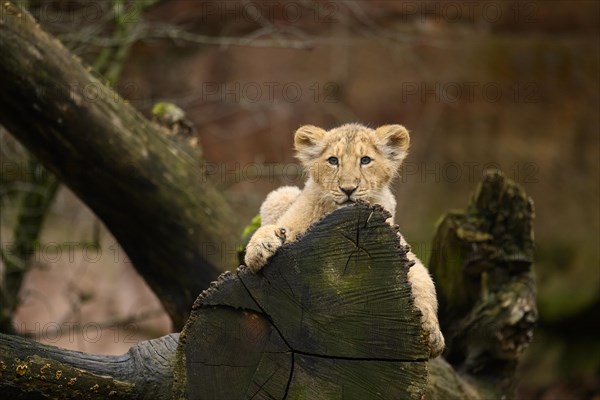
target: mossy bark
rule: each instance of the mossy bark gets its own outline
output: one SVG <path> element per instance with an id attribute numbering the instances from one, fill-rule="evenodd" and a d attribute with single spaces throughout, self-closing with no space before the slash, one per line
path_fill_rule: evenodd
<path id="1" fill-rule="evenodd" d="M 64 48 L 60 42 L 43 32 L 25 10 L 7 2 L 0 5 L 0 73 L 3 85 L 0 95 L 0 122 L 50 170 L 94 211 L 115 237 L 137 269 L 160 299 L 177 327 L 183 326 L 195 297 L 217 277 L 219 272 L 234 264 L 236 255 L 234 214 L 223 196 L 207 178 L 195 151 L 178 142 L 170 141 L 159 128 L 144 118 Z"/>
<path id="2" fill-rule="evenodd" d="M 30 262 L 35 250 L 35 245 L 39 238 L 45 218 L 59 187 L 59 183 L 54 176 L 50 174 L 35 160 L 28 160 L 26 170 L 26 180 L 31 186 L 27 191 L 23 193 L 19 204 L 18 215 L 12 243 L 2 243 L 0 250 L 1 260 L 5 265 L 4 280 L 0 282 L 0 332 L 7 333 L 14 333 L 12 316 L 20 301 L 19 294 L 23 280 L 30 266 Z"/>
<path id="3" fill-rule="evenodd" d="M 0 334 L 0 392 L 4 399 L 108 399 L 169 399 L 172 383 L 172 370 L 175 350 L 179 334 L 168 335 L 158 339 L 142 342 L 134 346 L 125 355 L 115 356 L 92 355 L 45 345 L 14 336 Z"/>
<path id="4" fill-rule="evenodd" d="M 494 397 L 502 394 L 509 398 L 514 395 L 516 381 L 515 372 L 519 358 L 532 340 L 533 330 L 537 321 L 536 290 L 532 266 L 534 250 L 533 223 L 534 212 L 532 201 L 520 186 L 496 171 L 489 171 L 477 189 L 465 211 L 449 213 L 440 222 L 432 246 L 434 250 L 430 263 L 430 271 L 437 285 L 440 308 L 439 315 L 446 342 L 445 358 L 470 381 L 475 383 L 481 393 Z"/>

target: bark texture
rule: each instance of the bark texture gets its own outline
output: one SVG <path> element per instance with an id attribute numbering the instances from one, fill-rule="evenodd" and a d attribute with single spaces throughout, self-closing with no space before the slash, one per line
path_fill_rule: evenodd
<path id="1" fill-rule="evenodd" d="M 437 284 L 440 307 L 440 321 L 446 340 L 445 358 L 457 369 L 475 383 L 483 397 L 513 396 L 517 382 L 515 373 L 519 358 L 532 340 L 534 328 L 538 318 L 535 281 L 532 267 L 534 250 L 533 223 L 534 212 L 533 202 L 520 186 L 497 171 L 488 171 L 475 192 L 466 210 L 447 214 L 440 222 L 434 239 L 430 270 Z"/>
<path id="2" fill-rule="evenodd" d="M 157 127 L 142 116 L 87 69 L 56 40 L 43 32 L 25 11 L 9 2 L 3 2 L 0 14 L 0 74 L 3 88 L 0 92 L 0 122 L 50 170 L 94 211 L 115 237 L 137 269 L 160 299 L 178 328 L 182 327 L 196 296 L 223 270 L 235 263 L 235 225 L 234 215 L 226 200 L 208 179 L 195 152 L 183 143 L 171 141 Z"/>
<path id="3" fill-rule="evenodd" d="M 109 356 L 95 355 L 61 349 L 56 347 L 44 345 L 14 336 L 0 334 L 0 392 L 3 399 L 108 399 L 169 399 L 172 383 L 172 367 L 179 334 L 168 335 L 158 339 L 142 342 L 132 347 L 126 354 L 119 356 Z"/>
<path id="4" fill-rule="evenodd" d="M 232 398 L 283 399 L 320 398 L 324 399 L 421 398 L 425 391 L 427 372 L 426 363 L 429 352 L 426 335 L 421 328 L 419 312 L 414 308 L 407 276 L 409 263 L 394 231 L 384 220 L 390 215 L 381 209 L 359 205 L 336 210 L 308 231 L 301 240 L 281 248 L 265 268 L 255 275 L 242 266 L 236 273 L 223 274 L 215 286 L 200 296 L 182 334 L 179 349 L 175 393 L 177 398 L 202 399 Z"/>

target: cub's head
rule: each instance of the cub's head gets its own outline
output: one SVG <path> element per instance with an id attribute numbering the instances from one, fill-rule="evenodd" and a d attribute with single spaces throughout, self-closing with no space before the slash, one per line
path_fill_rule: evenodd
<path id="1" fill-rule="evenodd" d="M 307 125 L 298 129 L 295 134 L 295 147 L 298 158 L 309 172 L 311 178 L 318 185 L 338 204 L 342 204 L 358 200 L 375 201 L 397 172 L 407 153 L 409 145 L 409 133 L 402 125 L 385 125 L 373 130 L 358 124 L 347 124 L 328 131 L 315 126 Z"/>

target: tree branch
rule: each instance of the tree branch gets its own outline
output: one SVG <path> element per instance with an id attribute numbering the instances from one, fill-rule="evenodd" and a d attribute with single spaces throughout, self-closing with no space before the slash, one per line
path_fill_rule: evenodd
<path id="1" fill-rule="evenodd" d="M 13 333 L 12 317 L 15 310 L 20 303 L 19 293 L 24 277 L 30 266 L 31 260 L 35 250 L 35 244 L 39 237 L 47 212 L 53 201 L 59 185 L 55 177 L 47 172 L 36 160 L 27 160 L 26 180 L 35 186 L 30 190 L 23 192 L 19 206 L 19 213 L 14 231 L 14 242 L 9 244 L 4 243 L 0 251 L 0 256 L 5 265 L 4 280 L 0 282 L 0 298 L 2 302 L 0 308 L 0 332 Z"/>
<path id="2" fill-rule="evenodd" d="M 0 332 L 9 333 L 14 333 L 13 322 L 13 314 L 22 300 L 19 295 L 22 282 L 30 266 L 30 260 L 34 252 L 34 246 L 40 235 L 46 215 L 52 204 L 60 186 L 55 176 L 47 171 L 34 157 L 28 157 L 24 180 L 35 186 L 34 190 L 28 190 L 24 192 L 18 210 L 19 214 L 14 231 L 15 242 L 11 244 L 7 251 L 0 249 L 0 255 L 6 266 L 4 280 L 0 280 L 0 296 L 2 300 L 0 308 Z M 117 19 L 113 34 L 116 42 L 108 49 L 104 49 L 95 60 L 94 68 L 105 77 L 109 83 L 114 85 L 117 81 L 125 58 L 132 43 L 133 34 L 143 10 L 156 0 L 138 1 L 132 5 L 135 23 L 125 23 L 121 17 Z M 114 2 L 113 7 L 115 16 L 121 16 L 124 12 L 117 7 L 123 7 L 122 2 Z"/>
<path id="3" fill-rule="evenodd" d="M 100 218 L 122 246 L 137 269 L 160 299 L 177 327 L 182 327 L 193 299 L 218 275 L 219 268 L 235 266 L 235 245 L 232 238 L 236 238 L 234 214 L 223 196 L 209 181 L 194 153 L 183 144 L 171 142 L 151 123 L 96 78 L 56 40 L 41 31 L 29 14 L 11 3 L 3 3 L 0 15 L 0 73 L 3 77 L 4 88 L 0 93 L 0 122 L 88 205 Z"/>
<path id="4" fill-rule="evenodd" d="M 61 349 L 14 336 L 0 334 L 0 390 L 5 398 L 67 398 L 104 399 L 108 398 L 123 399 L 138 399 L 142 398 L 169 399 L 173 380 L 172 375 L 172 367 L 179 334 L 172 334 L 156 339 L 142 342 L 132 347 L 126 354 L 118 356 L 95 355 Z"/>

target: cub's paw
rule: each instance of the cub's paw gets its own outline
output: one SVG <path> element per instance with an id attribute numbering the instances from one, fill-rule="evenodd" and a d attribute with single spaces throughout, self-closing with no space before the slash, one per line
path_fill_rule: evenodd
<path id="1" fill-rule="evenodd" d="M 285 228 L 278 227 L 275 225 L 263 225 L 253 235 L 246 248 L 246 252 L 244 260 L 246 266 L 253 272 L 259 271 L 266 263 L 269 258 L 275 254 L 278 249 L 286 241 L 286 232 Z"/>
<path id="2" fill-rule="evenodd" d="M 445 341 L 443 335 L 440 331 L 436 316 L 435 321 L 427 322 L 429 321 L 423 321 L 424 328 L 428 331 L 429 335 L 430 354 L 430 358 L 434 358 L 440 355 L 443 351 L 445 347 Z"/>

